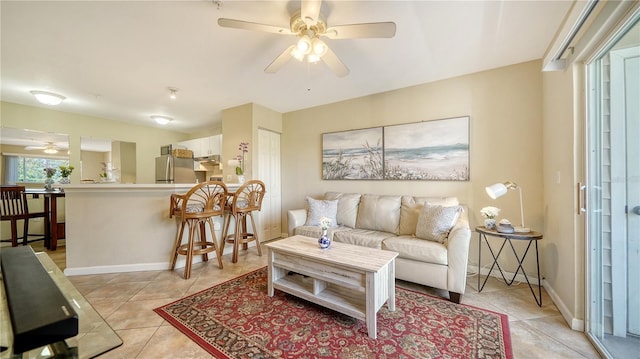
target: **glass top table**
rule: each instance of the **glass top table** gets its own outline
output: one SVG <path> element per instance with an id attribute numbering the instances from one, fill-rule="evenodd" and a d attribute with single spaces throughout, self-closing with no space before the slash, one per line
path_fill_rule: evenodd
<path id="1" fill-rule="evenodd" d="M 78 315 L 79 321 L 78 335 L 67 339 L 62 342 L 52 344 L 28 351 L 21 354 L 14 354 L 11 347 L 13 337 L 4 284 L 0 285 L 0 296 L 1 300 L 0 315 L 0 345 L 3 349 L 0 353 L 0 359 L 11 358 L 35 359 L 54 358 L 93 358 L 119 346 L 123 343 L 121 339 L 91 305 L 78 291 L 46 253 L 35 253 L 38 259 L 68 301 L 74 308 Z"/>

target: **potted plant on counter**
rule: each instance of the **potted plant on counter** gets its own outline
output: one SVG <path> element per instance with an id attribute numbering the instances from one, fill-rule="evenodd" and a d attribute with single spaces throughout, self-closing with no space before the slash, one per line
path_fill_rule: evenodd
<path id="1" fill-rule="evenodd" d="M 71 174 L 74 168 L 74 166 L 59 166 L 61 176 L 60 183 L 61 184 L 70 184 L 70 180 L 69 177 Z"/>

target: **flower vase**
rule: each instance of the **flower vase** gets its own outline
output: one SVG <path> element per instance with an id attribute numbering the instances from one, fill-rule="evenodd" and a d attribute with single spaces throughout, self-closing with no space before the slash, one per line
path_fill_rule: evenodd
<path id="1" fill-rule="evenodd" d="M 45 191 L 46 190 L 52 190 L 52 185 L 54 184 L 54 180 L 51 178 L 46 178 L 44 184 Z"/>
<path id="2" fill-rule="evenodd" d="M 328 236 L 327 233 L 327 229 L 323 229 L 323 231 L 322 236 L 318 239 L 318 243 L 321 249 L 328 249 L 331 245 L 331 240 Z"/>
<path id="3" fill-rule="evenodd" d="M 496 228 L 496 220 L 492 218 L 489 218 L 484 220 L 484 224 L 485 228 L 495 230 Z"/>
<path id="4" fill-rule="evenodd" d="M 62 177 L 59 182 L 61 184 L 69 184 L 71 183 L 69 177 Z"/>
<path id="5" fill-rule="evenodd" d="M 245 176 L 243 175 L 237 175 L 238 181 L 239 184 L 243 184 L 246 180 Z"/>

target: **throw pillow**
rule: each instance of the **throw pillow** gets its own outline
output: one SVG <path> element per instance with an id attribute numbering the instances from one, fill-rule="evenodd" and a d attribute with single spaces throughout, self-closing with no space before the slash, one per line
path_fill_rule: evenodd
<path id="1" fill-rule="evenodd" d="M 419 215 L 416 228 L 416 237 L 427 240 L 434 241 L 440 243 L 444 243 L 450 231 L 457 221 L 462 210 L 462 206 L 452 206 L 448 207 L 437 205 L 431 205 L 427 203 L 424 206 Z"/>
<path id="2" fill-rule="evenodd" d="M 324 217 L 328 217 L 331 221 L 329 227 L 335 227 L 337 224 L 337 216 L 338 200 L 317 200 L 310 197 L 305 197 L 308 205 L 308 211 L 305 226 L 320 226 L 320 220 Z"/>

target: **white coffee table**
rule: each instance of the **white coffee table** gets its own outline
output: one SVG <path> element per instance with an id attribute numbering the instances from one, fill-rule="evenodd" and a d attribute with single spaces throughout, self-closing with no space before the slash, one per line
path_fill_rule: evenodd
<path id="1" fill-rule="evenodd" d="M 268 296 L 274 296 L 274 288 L 344 314 L 365 321 L 369 337 L 375 339 L 377 335 L 376 322 L 376 314 L 386 301 L 389 311 L 395 311 L 395 259 L 399 253 L 383 250 L 334 242 L 329 249 L 320 249 L 316 239 L 298 235 L 265 244 L 269 251 L 268 260 Z M 309 277 L 290 275 L 290 271 Z"/>

